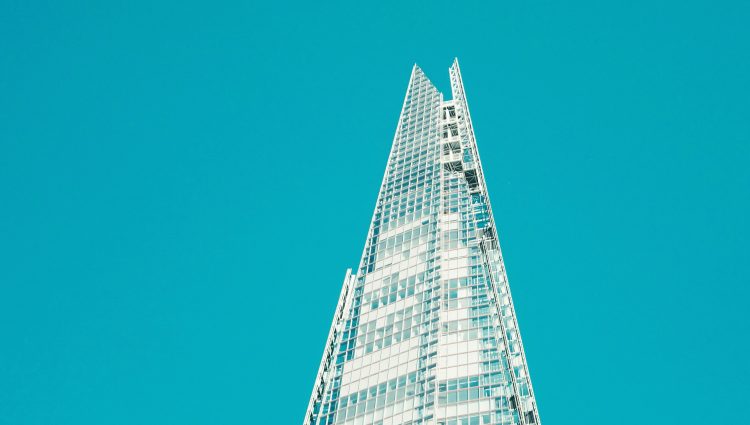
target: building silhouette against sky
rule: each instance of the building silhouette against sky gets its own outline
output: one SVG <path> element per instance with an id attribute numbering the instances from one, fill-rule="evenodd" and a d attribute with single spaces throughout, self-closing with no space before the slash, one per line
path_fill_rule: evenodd
<path id="1" fill-rule="evenodd" d="M 303 425 L 343 424 L 362 425 L 428 424 L 445 425 L 539 424 L 539 417 L 503 261 L 457 59 L 450 68 L 452 99 L 446 101 L 418 66 L 414 66 L 359 267 L 347 272 Z"/>

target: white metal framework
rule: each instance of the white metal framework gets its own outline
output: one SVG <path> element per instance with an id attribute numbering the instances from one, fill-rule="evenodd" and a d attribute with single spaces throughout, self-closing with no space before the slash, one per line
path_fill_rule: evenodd
<path id="1" fill-rule="evenodd" d="M 303 424 L 308 425 L 350 424 L 355 425 L 436 424 L 441 425 L 536 424 L 540 422 L 477 146 L 457 59 L 450 68 L 452 99 L 446 101 L 417 65 L 413 68 L 361 261 L 356 274 L 348 269 Z"/>

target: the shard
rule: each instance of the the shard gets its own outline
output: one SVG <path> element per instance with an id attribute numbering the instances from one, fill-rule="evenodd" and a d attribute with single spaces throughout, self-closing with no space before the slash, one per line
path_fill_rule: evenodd
<path id="1" fill-rule="evenodd" d="M 418 66 L 414 65 L 359 267 L 347 272 L 303 424 L 401 425 L 422 424 L 451 425 L 540 424 L 538 413 L 482 169 L 459 66 L 456 60 L 449 71 L 453 99 L 447 101 Z"/>

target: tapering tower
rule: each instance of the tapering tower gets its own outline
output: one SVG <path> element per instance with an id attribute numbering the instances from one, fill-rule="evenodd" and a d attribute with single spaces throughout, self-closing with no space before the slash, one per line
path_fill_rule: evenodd
<path id="1" fill-rule="evenodd" d="M 452 99 L 446 101 L 417 65 L 413 68 L 359 268 L 347 272 L 303 425 L 405 425 L 428 424 L 444 425 L 535 424 L 540 423 L 472 125 L 457 59 L 450 68 Z"/>

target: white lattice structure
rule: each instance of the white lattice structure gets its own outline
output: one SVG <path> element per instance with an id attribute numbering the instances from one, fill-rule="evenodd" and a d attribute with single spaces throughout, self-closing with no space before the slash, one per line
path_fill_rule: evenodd
<path id="1" fill-rule="evenodd" d="M 418 67 L 414 65 L 359 268 L 355 273 L 348 269 L 305 418 L 304 425 L 341 424 L 353 425 L 436 424 L 445 425 L 536 424 L 540 423 L 478 151 L 457 59 L 450 69 L 452 100 L 446 100 Z"/>

